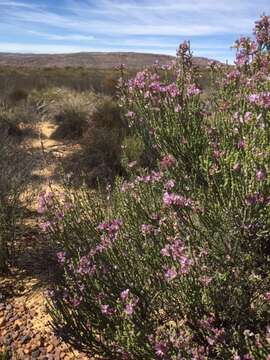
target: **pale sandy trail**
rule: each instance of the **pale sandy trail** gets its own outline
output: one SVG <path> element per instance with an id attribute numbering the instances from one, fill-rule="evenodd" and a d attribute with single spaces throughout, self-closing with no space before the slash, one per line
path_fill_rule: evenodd
<path id="1" fill-rule="evenodd" d="M 39 137 L 34 138 L 28 143 L 37 164 L 31 174 L 39 180 L 32 184 L 28 191 L 33 191 L 34 195 L 29 207 L 34 215 L 25 220 L 25 224 L 29 232 L 24 235 L 22 256 L 19 260 L 19 268 L 12 269 L 11 275 L 0 279 L 0 288 L 13 288 L 13 296 L 7 302 L 2 304 L 0 298 L 0 352 L 2 343 L 12 342 L 14 349 L 13 360 L 30 360 L 35 353 L 35 359 L 90 359 L 72 348 L 53 335 L 49 325 L 50 317 L 46 310 L 46 303 L 45 290 L 54 275 L 49 263 L 45 263 L 49 248 L 41 234 L 36 214 L 38 203 L 37 198 L 38 192 L 50 189 L 61 190 L 60 178 L 56 173 L 61 159 L 74 151 L 74 145 L 50 138 L 57 126 L 49 121 L 43 121 L 38 124 Z"/>

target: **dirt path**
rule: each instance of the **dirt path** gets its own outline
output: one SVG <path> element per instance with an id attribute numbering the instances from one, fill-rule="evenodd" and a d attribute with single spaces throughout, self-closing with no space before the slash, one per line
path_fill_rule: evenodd
<path id="1" fill-rule="evenodd" d="M 25 234 L 20 238 L 21 246 L 16 267 L 12 268 L 9 275 L 0 279 L 0 356 L 2 351 L 7 354 L 7 359 L 17 360 L 40 359 L 65 359 L 88 359 L 90 358 L 72 348 L 55 335 L 49 326 L 50 318 L 46 310 L 45 289 L 55 280 L 54 267 L 51 259 L 53 250 L 48 245 L 41 234 L 38 224 L 36 211 L 37 205 L 36 200 L 31 203 L 29 217 L 25 222 Z M 49 184 L 55 187 L 59 187 L 59 176 L 56 172 L 60 159 L 71 153 L 74 149 L 73 145 L 50 139 L 51 135 L 57 127 L 48 121 L 39 124 L 40 137 L 32 139 L 30 144 L 37 164 L 32 173 L 37 182 L 35 185 L 36 193 L 47 188 Z"/>

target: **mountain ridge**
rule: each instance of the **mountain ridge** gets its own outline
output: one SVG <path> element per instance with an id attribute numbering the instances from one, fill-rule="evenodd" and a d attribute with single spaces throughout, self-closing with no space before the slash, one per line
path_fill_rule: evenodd
<path id="1" fill-rule="evenodd" d="M 176 58 L 170 55 L 146 53 L 126 52 L 86 52 L 55 54 L 44 54 L 22 53 L 0 53 L 0 66 L 23 67 L 48 68 L 54 67 L 58 68 L 71 67 L 80 67 L 104 69 L 108 69 L 123 63 L 130 68 L 139 68 L 143 66 L 150 66 L 157 61 L 162 65 L 166 64 Z M 198 66 L 207 66 L 209 59 L 202 57 L 194 57 L 194 64 Z"/>

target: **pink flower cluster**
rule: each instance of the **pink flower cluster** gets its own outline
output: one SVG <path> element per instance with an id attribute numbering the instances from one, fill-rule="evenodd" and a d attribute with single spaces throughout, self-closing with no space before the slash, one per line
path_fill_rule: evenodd
<path id="1" fill-rule="evenodd" d="M 101 313 L 104 315 L 109 317 L 115 314 L 116 310 L 108 305 L 109 304 L 101 304 L 100 306 L 101 310 Z"/>
<path id="2" fill-rule="evenodd" d="M 173 280 L 175 278 L 179 275 L 183 275 L 187 274 L 190 270 L 193 264 L 193 261 L 189 257 L 187 254 L 187 249 L 184 245 L 183 241 L 179 239 L 175 238 L 171 244 L 167 244 L 161 251 L 161 255 L 165 257 L 169 257 L 173 259 L 173 260 L 177 262 L 177 270 L 175 266 L 172 267 L 167 269 L 165 273 L 165 278 L 169 281 Z"/>
<path id="3" fill-rule="evenodd" d="M 193 209 L 194 207 L 194 203 L 191 199 L 184 196 L 179 195 L 174 193 L 165 192 L 163 198 L 163 202 L 165 206 L 175 206 L 185 208 Z"/>
<path id="4" fill-rule="evenodd" d="M 232 71 L 227 74 L 227 79 L 232 81 L 235 80 L 239 79 L 241 75 L 240 71 L 238 70 L 234 70 Z"/>
<path id="5" fill-rule="evenodd" d="M 189 86 L 187 90 L 187 94 L 189 97 L 193 96 L 198 95 L 202 92 L 195 84 L 193 84 Z"/>
<path id="6" fill-rule="evenodd" d="M 77 273 L 84 275 L 94 274 L 96 270 L 96 266 L 90 256 L 84 256 L 80 258 L 77 270 Z"/>
<path id="7" fill-rule="evenodd" d="M 250 193 L 246 195 L 244 200 L 246 205 L 249 206 L 260 204 L 269 204 L 270 198 L 270 197 L 266 197 L 259 193 L 260 192 L 256 192 L 254 193 Z"/>
<path id="8" fill-rule="evenodd" d="M 212 313 L 209 317 L 203 320 L 199 320 L 199 323 L 201 327 L 209 332 L 209 336 L 206 338 L 209 345 L 212 346 L 216 344 L 218 342 L 224 342 L 225 330 L 226 329 L 217 327 L 214 326 L 214 322 L 216 321 L 215 317 Z"/>
<path id="9" fill-rule="evenodd" d="M 262 48 L 266 48 L 268 51 L 270 48 L 270 16 L 269 16 L 263 15 L 260 20 L 255 22 L 255 26 L 254 33 L 256 37 L 256 39 L 261 49 Z"/>
<path id="10" fill-rule="evenodd" d="M 174 156 L 170 154 L 169 154 L 165 156 L 164 157 L 160 162 L 160 167 L 164 169 L 167 168 L 169 168 L 175 165 L 176 164 L 176 160 Z"/>
<path id="11" fill-rule="evenodd" d="M 237 49 L 236 59 L 235 63 L 240 67 L 244 66 L 250 63 L 250 62 L 252 58 L 255 54 L 257 50 L 257 43 L 249 38 L 250 37 L 241 37 L 240 39 L 235 42 L 235 46 Z"/>
<path id="12" fill-rule="evenodd" d="M 39 201 L 38 199 L 39 206 L 37 211 L 41 214 L 45 213 L 48 209 L 49 206 L 52 205 L 53 200 L 54 196 L 55 196 L 53 192 L 48 192 L 44 191 L 39 194 Z"/>
<path id="13" fill-rule="evenodd" d="M 148 175 L 139 176 L 135 179 L 135 183 L 141 183 L 139 182 L 146 183 L 153 183 L 161 181 L 163 174 L 161 172 L 153 171 Z"/>
<path id="14" fill-rule="evenodd" d="M 270 108 L 270 92 L 261 92 L 263 93 L 253 94 L 249 95 L 248 98 L 249 102 L 253 104 L 266 109 Z"/>
<path id="15" fill-rule="evenodd" d="M 128 316 L 131 316 L 134 312 L 135 308 L 137 305 L 139 301 L 139 299 L 130 292 L 130 289 L 126 289 L 121 292 L 120 297 L 121 300 L 124 305 L 125 306 L 124 311 Z"/>
<path id="16" fill-rule="evenodd" d="M 122 226 L 122 221 L 117 219 L 114 219 L 113 221 L 101 223 L 98 227 L 99 230 L 103 233 L 101 237 L 101 243 L 96 247 L 96 251 L 98 252 L 102 252 L 111 246 L 116 239 L 119 232 Z"/>

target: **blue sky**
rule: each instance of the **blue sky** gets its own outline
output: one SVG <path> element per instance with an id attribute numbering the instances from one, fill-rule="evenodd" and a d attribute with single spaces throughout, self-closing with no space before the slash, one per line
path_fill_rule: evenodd
<path id="1" fill-rule="evenodd" d="M 0 52 L 46 53 L 65 53 L 87 51 L 127 51 L 160 53 L 174 55 L 178 44 L 184 40 L 190 40 L 194 55 L 232 62 L 233 53 L 230 47 L 236 38 L 242 35 L 251 35 L 254 21 L 263 13 L 270 14 L 270 0 L 96 0 L 10 0 L 0 0 Z"/>

